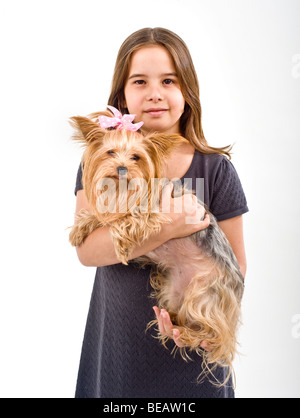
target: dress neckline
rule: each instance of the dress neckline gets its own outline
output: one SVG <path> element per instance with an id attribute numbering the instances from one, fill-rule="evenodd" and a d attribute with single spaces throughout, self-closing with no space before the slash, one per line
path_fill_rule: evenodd
<path id="1" fill-rule="evenodd" d="M 184 180 L 184 178 L 187 178 L 187 175 L 191 170 L 194 163 L 197 150 L 195 148 L 194 152 L 193 157 L 191 161 L 190 165 L 187 170 L 185 174 L 180 178 L 180 180 Z"/>

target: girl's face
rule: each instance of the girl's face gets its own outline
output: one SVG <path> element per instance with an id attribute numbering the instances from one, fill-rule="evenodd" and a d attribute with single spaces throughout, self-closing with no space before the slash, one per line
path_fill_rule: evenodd
<path id="1" fill-rule="evenodd" d="M 143 121 L 144 123 L 142 130 L 147 132 L 154 131 L 169 133 L 180 133 L 179 122 L 180 118 L 184 111 L 185 101 L 182 94 L 173 61 L 169 53 L 164 47 L 158 46 L 151 46 L 142 48 L 135 52 L 131 59 L 128 78 L 126 82 L 124 91 L 126 104 L 130 114 L 136 114 L 135 122 Z"/>

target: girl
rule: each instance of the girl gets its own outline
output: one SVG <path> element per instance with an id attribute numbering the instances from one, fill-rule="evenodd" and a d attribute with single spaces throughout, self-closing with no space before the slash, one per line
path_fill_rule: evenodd
<path id="1" fill-rule="evenodd" d="M 132 264 L 125 266 L 120 263 L 115 254 L 108 227 L 96 229 L 77 250 L 78 257 L 83 265 L 97 267 L 83 344 L 75 397 L 132 398 L 154 398 L 158 397 L 173 398 L 234 397 L 231 380 L 221 387 L 214 384 L 224 382 L 227 374 L 223 367 L 215 369 L 213 375 L 197 383 L 197 377 L 202 373 L 202 362 L 199 356 L 190 354 L 192 361 L 185 362 L 180 355 L 172 356 L 171 351 L 174 345 L 182 346 L 178 332 L 174 329 L 167 312 L 151 305 L 150 269 L 139 269 Z M 242 215 L 248 211 L 246 200 L 237 173 L 228 158 L 230 147 L 218 148 L 210 147 L 204 137 L 201 124 L 201 111 L 197 76 L 186 44 L 175 34 L 163 28 L 145 28 L 130 35 L 122 45 L 118 53 L 108 104 L 117 108 L 123 113 L 137 114 L 135 121 L 144 121 L 142 132 L 157 131 L 167 133 L 179 133 L 190 141 L 173 152 L 167 160 L 165 178 L 192 178 L 194 190 L 196 178 L 204 178 L 204 201 L 215 216 L 231 244 L 244 276 L 246 271 L 246 260 L 243 239 Z M 160 233 L 153 236 L 133 252 L 132 259 L 145 254 L 170 239 L 187 236 L 210 225 L 208 216 L 197 224 L 185 224 L 185 217 L 198 214 L 201 220 L 201 211 L 194 199 L 184 203 L 184 213 L 175 213 L 179 198 L 172 198 L 170 188 L 168 194 L 172 224 L 164 225 Z M 170 337 L 167 350 L 151 335 L 153 331 L 145 331 L 145 326 L 154 315 L 153 308 L 158 320 L 160 332 Z M 79 166 L 75 192 L 77 196 L 76 211 L 89 208 L 81 182 L 82 172 Z M 209 350 L 204 340 L 201 348 Z"/>

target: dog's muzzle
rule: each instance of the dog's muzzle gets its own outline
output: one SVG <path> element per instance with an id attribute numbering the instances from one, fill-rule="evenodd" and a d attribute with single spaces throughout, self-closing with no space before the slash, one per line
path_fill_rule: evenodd
<path id="1" fill-rule="evenodd" d="M 118 175 L 120 176 L 124 176 L 126 175 L 128 170 L 127 169 L 127 168 L 123 166 L 119 166 L 117 167 Z"/>

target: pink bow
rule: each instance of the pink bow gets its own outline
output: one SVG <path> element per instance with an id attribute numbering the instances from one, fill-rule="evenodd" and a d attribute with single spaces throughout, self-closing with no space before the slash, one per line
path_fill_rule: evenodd
<path id="1" fill-rule="evenodd" d="M 106 106 L 112 111 L 115 116 L 116 117 L 113 117 L 99 116 L 99 123 L 101 128 L 117 127 L 116 130 L 124 129 L 132 131 L 136 131 L 142 126 L 144 122 L 140 122 L 135 124 L 132 123 L 136 115 L 132 115 L 128 114 L 122 115 L 121 112 L 112 106 Z"/>

